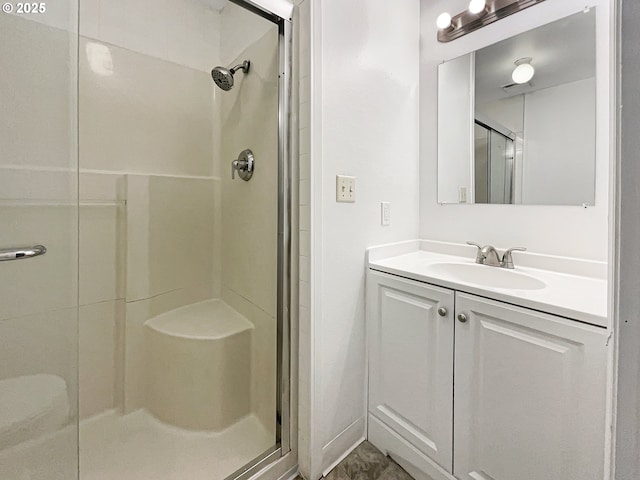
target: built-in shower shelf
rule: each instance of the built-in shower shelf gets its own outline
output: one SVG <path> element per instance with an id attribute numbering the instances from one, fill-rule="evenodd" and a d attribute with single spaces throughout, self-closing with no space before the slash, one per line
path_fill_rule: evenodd
<path id="1" fill-rule="evenodd" d="M 147 407 L 152 414 L 164 422 L 186 429 L 195 430 L 220 431 L 232 425 L 251 412 L 250 396 L 253 323 L 229 305 L 217 298 L 180 307 L 145 321 L 145 334 L 146 350 L 149 356 L 146 363 L 149 368 L 149 395 L 147 399 Z"/>

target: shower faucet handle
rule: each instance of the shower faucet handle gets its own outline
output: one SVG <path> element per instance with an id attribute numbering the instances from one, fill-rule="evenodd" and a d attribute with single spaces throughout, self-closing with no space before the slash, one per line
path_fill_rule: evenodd
<path id="1" fill-rule="evenodd" d="M 235 172 L 237 171 L 240 178 L 247 181 L 252 177 L 254 169 L 255 161 L 254 157 L 250 149 L 246 149 L 239 154 L 238 159 L 231 161 L 231 169 L 232 179 L 235 179 Z"/>
<path id="2" fill-rule="evenodd" d="M 248 167 L 248 163 L 244 160 L 233 160 L 231 163 L 232 167 L 231 169 L 231 173 L 232 179 L 235 179 L 235 173 L 236 171 L 240 173 L 246 171 Z"/>

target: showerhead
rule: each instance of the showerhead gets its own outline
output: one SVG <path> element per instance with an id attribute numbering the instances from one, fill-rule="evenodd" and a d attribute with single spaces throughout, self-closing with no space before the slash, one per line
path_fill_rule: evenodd
<path id="1" fill-rule="evenodd" d="M 238 70 L 242 70 L 245 74 L 249 72 L 250 66 L 250 60 L 246 60 L 241 64 L 237 65 L 230 69 L 220 66 L 216 66 L 211 72 L 212 77 L 214 81 L 221 89 L 225 91 L 229 91 L 233 87 L 234 83 L 234 75 Z"/>

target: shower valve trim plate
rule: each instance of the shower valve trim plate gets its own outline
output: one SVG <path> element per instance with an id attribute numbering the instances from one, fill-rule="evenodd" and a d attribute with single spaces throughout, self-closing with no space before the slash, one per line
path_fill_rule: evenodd
<path id="1" fill-rule="evenodd" d="M 246 149 L 240 153 L 237 159 L 232 161 L 231 175 L 232 179 L 235 179 L 235 174 L 237 171 L 239 177 L 243 180 L 247 181 L 251 179 L 255 166 L 255 161 L 253 153 L 250 149 Z"/>

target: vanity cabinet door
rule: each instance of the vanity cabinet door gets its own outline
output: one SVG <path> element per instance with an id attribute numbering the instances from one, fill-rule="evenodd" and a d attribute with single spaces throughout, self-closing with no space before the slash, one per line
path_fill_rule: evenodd
<path id="1" fill-rule="evenodd" d="M 455 379 L 454 426 L 455 456 L 454 474 L 458 479 L 483 480 L 601 480 L 603 476 L 605 425 L 606 330 L 557 317 L 466 294 L 456 293 Z"/>
<path id="2" fill-rule="evenodd" d="M 367 331 L 369 350 L 369 412 L 450 473 L 452 469 L 452 443 L 454 291 L 369 270 L 367 281 Z"/>

